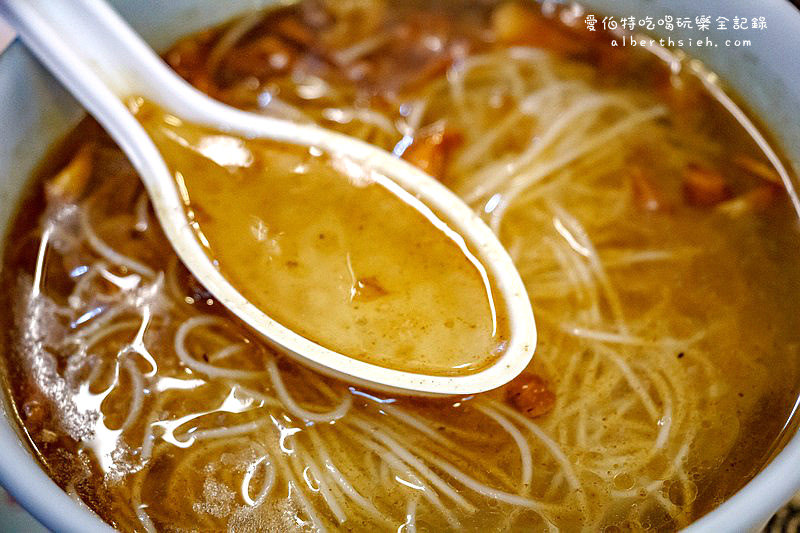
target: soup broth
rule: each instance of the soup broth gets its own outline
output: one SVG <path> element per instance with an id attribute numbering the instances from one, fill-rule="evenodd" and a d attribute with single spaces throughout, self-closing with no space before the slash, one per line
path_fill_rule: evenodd
<path id="1" fill-rule="evenodd" d="M 506 309 L 484 266 L 454 229 L 410 194 L 403 198 L 393 191 L 398 186 L 384 176 L 354 168 L 354 162 L 323 154 L 320 150 L 241 138 L 188 124 L 146 102 L 137 100 L 131 104 L 175 175 L 197 237 L 221 272 L 249 301 L 282 324 L 325 347 L 363 361 L 398 370 L 439 375 L 464 375 L 484 369 L 502 354 L 508 341 Z"/>
<path id="2" fill-rule="evenodd" d="M 8 392 L 22 427 L 46 470 L 60 486 L 120 530 L 572 531 L 675 530 L 699 518 L 743 486 L 773 456 L 784 433 L 795 427 L 791 414 L 800 388 L 798 361 L 800 273 L 797 220 L 778 173 L 760 148 L 714 98 L 685 58 L 674 52 L 611 48 L 609 34 L 586 32 L 561 9 L 539 11 L 534 4 L 358 0 L 351 2 L 304 2 L 244 18 L 179 41 L 164 57 L 188 81 L 218 99 L 255 112 L 318 123 L 391 150 L 442 181 L 475 209 L 500 236 L 526 284 L 537 319 L 539 344 L 530 367 L 510 385 L 481 395 L 436 400 L 390 397 L 318 375 L 273 351 L 229 314 L 181 265 L 158 226 L 134 169 L 96 124 L 87 119 L 47 159 L 9 234 L 3 267 L 3 336 Z M 317 321 L 338 319 L 323 308 Z M 297 244 L 297 254 L 312 254 L 312 248 Z"/>

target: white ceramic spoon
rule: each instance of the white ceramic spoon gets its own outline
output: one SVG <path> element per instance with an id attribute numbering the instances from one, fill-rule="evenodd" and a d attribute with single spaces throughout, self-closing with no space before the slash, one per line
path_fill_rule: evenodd
<path id="1" fill-rule="evenodd" d="M 13 24 L 28 47 L 97 120 L 117 142 L 141 176 L 166 235 L 185 265 L 221 303 L 268 339 L 272 344 L 320 372 L 386 391 L 430 395 L 472 394 L 496 388 L 511 380 L 528 365 L 536 345 L 536 332 L 531 306 L 523 284 L 511 260 L 494 234 L 458 197 L 419 169 L 380 149 L 359 140 L 312 125 L 303 125 L 240 111 L 209 98 L 177 76 L 104 0 L 0 0 L 0 12 Z M 188 223 L 174 181 L 157 148 L 122 101 L 133 94 L 145 98 L 186 121 L 251 138 L 263 138 L 319 148 L 327 153 L 342 155 L 385 176 L 416 196 L 461 234 L 488 271 L 508 308 L 510 340 L 506 350 L 491 366 L 471 375 L 445 377 L 398 371 L 363 362 L 328 349 L 305 338 L 276 322 L 244 298 L 211 263 Z"/>

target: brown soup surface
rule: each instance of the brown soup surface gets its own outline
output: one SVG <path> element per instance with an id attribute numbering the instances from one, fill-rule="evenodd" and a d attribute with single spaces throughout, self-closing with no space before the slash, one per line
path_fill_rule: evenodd
<path id="1" fill-rule="evenodd" d="M 361 1 L 307 1 L 252 15 L 180 40 L 164 56 L 182 77 L 217 99 L 259 113 L 321 124 L 390 150 L 442 181 L 483 216 L 507 247 L 527 287 L 537 320 L 539 342 L 534 360 L 521 377 L 501 389 L 465 398 L 429 399 L 391 397 L 321 376 L 274 351 L 233 317 L 181 265 L 159 228 L 138 177 L 124 155 L 94 122 L 86 119 L 47 157 L 8 235 L 2 269 L 2 348 L 8 394 L 30 445 L 53 480 L 110 524 L 125 531 L 624 531 L 680 529 L 716 507 L 758 473 L 797 426 L 792 412 L 800 391 L 799 249 L 798 220 L 777 172 L 762 150 L 701 82 L 694 64 L 676 52 L 672 67 L 646 49 L 613 48 L 608 34 L 584 31 L 582 21 L 557 8 L 515 3 Z M 467 323 L 452 322 L 462 347 L 435 363 L 443 373 L 492 348 L 486 300 L 449 288 L 478 283 L 467 262 L 441 269 L 429 253 L 410 270 L 370 263 L 374 226 L 364 239 L 354 218 L 328 213 L 318 190 L 330 190 L 354 216 L 392 216 L 408 206 L 348 196 L 337 184 L 324 157 L 268 143 L 248 147 L 256 165 L 239 167 L 181 152 L 198 171 L 183 172 L 191 208 L 225 275 L 243 287 L 258 276 L 269 289 L 248 296 L 295 328 L 377 363 L 406 341 L 408 353 L 423 354 L 455 308 Z M 384 316 L 381 303 L 407 299 L 415 308 L 409 329 L 430 324 L 430 335 L 384 342 L 374 321 L 403 322 L 403 315 Z M 341 293 L 334 303 L 302 288 L 318 277 Z M 173 120 L 169 134 L 196 144 L 205 134 Z M 402 247 L 411 231 L 392 219 L 393 242 Z M 239 261 L 257 241 L 261 247 L 250 262 Z M 311 190 L 293 190 L 311 174 Z M 276 181 L 255 184 L 265 171 Z"/>
<path id="2" fill-rule="evenodd" d="M 502 355 L 509 338 L 506 306 L 483 264 L 448 222 L 429 210 L 412 194 L 398 195 L 398 185 L 385 176 L 354 167 L 357 163 L 325 154 L 319 150 L 244 138 L 189 124 L 147 102 L 137 100 L 132 105 L 175 176 L 197 238 L 226 279 L 254 305 L 281 324 L 323 346 L 353 358 L 392 369 L 434 375 L 465 375 L 484 369 Z"/>

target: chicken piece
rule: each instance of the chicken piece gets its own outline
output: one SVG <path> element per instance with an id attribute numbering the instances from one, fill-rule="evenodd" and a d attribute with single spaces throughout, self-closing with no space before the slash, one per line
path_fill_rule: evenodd
<path id="1" fill-rule="evenodd" d="M 546 380 L 537 374 L 530 372 L 523 372 L 506 387 L 506 394 L 509 401 L 516 409 L 530 418 L 535 418 L 543 416 L 549 413 L 555 405 L 556 398 L 554 393 L 549 389 Z"/>
<path id="2" fill-rule="evenodd" d="M 662 193 L 654 183 L 652 179 L 647 175 L 641 167 L 636 166 L 632 168 L 630 175 L 631 179 L 634 205 L 641 211 L 654 212 L 662 212 L 671 210 L 671 206 Z"/>
<path id="3" fill-rule="evenodd" d="M 586 51 L 582 43 L 578 40 L 573 38 L 564 30 L 558 27 L 558 24 L 546 19 L 519 1 L 511 1 L 502 4 L 496 8 L 492 14 L 491 23 L 493 32 L 499 41 L 506 43 L 542 48 L 569 55 L 581 53 Z"/>
<path id="4" fill-rule="evenodd" d="M 729 198 L 731 195 L 729 187 L 725 179 L 722 174 L 715 170 L 695 164 L 688 165 L 683 174 L 683 192 L 686 202 L 690 205 L 698 207 L 711 207 Z"/>
<path id="5" fill-rule="evenodd" d="M 781 178 L 777 171 L 771 166 L 748 156 L 740 156 L 733 157 L 736 164 L 751 174 L 782 187 L 783 183 Z"/>
<path id="6" fill-rule="evenodd" d="M 217 32 L 212 30 L 207 30 L 199 34 L 182 39 L 176 43 L 164 57 L 167 63 L 183 78 L 200 90 L 207 93 L 211 93 L 216 89 L 208 77 L 206 65 L 208 54 Z"/>
<path id="7" fill-rule="evenodd" d="M 290 67 L 296 56 L 296 52 L 282 41 L 271 35 L 265 35 L 243 45 L 237 48 L 234 53 L 227 54 L 221 63 L 223 75 L 223 79 L 240 79 L 244 77 L 251 76 L 259 79 L 263 79 L 272 74 L 285 71 Z"/>
<path id="8" fill-rule="evenodd" d="M 431 131 L 420 133 L 402 155 L 403 159 L 413 164 L 430 175 L 441 180 L 445 175 L 450 157 L 454 151 L 463 141 L 461 134 L 443 127 L 438 127 Z"/>
<path id="9" fill-rule="evenodd" d="M 94 143 L 84 143 L 77 151 L 69 163 L 45 184 L 45 195 L 48 202 L 68 203 L 77 201 L 84 192 L 92 173 L 93 165 Z"/>
<path id="10" fill-rule="evenodd" d="M 783 190 L 783 187 L 771 182 L 757 186 L 742 194 L 734 198 L 719 204 L 716 208 L 719 212 L 725 213 L 731 216 L 739 216 L 746 213 L 754 213 L 763 212 L 775 202 Z"/>

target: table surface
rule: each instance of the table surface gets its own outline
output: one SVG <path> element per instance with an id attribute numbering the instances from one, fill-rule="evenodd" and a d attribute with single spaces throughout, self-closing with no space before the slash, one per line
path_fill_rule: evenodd
<path id="1" fill-rule="evenodd" d="M 0 487 L 0 532 L 46 533 L 46 529 L 21 508 L 4 490 Z M 798 494 L 793 501 L 773 517 L 765 531 L 772 533 L 800 533 L 800 494 Z M 0 18 L 0 52 L 4 49 L 13 38 L 13 32 L 4 21 Z"/>

